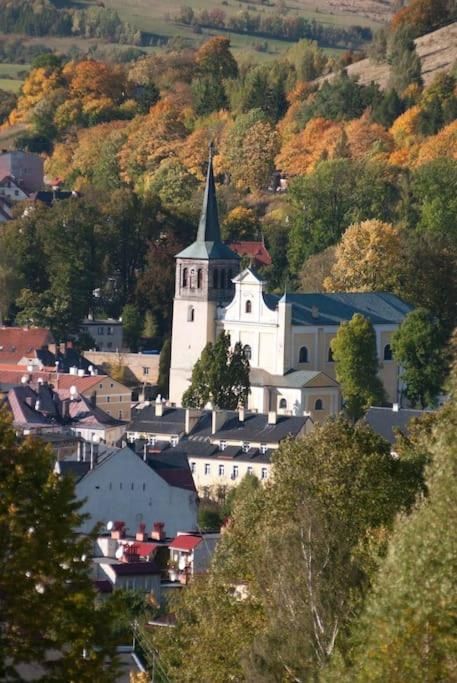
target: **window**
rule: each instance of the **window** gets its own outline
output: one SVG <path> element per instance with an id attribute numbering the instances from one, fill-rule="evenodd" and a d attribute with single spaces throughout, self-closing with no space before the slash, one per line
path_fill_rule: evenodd
<path id="1" fill-rule="evenodd" d="M 149 376 L 149 369 L 150 371 L 149 367 L 143 367 L 143 375 L 147 376 L 148 374 Z"/>
<path id="2" fill-rule="evenodd" d="M 188 269 L 186 268 L 184 268 L 182 272 L 182 287 L 184 287 L 184 288 L 188 286 Z"/>
<path id="3" fill-rule="evenodd" d="M 133 492 L 134 488 L 134 482 L 132 482 L 131 485 L 131 489 Z"/>
<path id="4" fill-rule="evenodd" d="M 216 268 L 213 272 L 213 288 L 216 289 L 218 288 L 218 271 Z"/>
<path id="5" fill-rule="evenodd" d="M 171 438 L 171 445 L 172 447 L 176 447 L 178 445 L 179 439 L 178 435 L 172 435 Z"/>
<path id="6" fill-rule="evenodd" d="M 250 447 L 250 442 L 245 441 L 242 445 L 242 450 L 245 454 L 246 453 L 249 451 Z"/>
<path id="7" fill-rule="evenodd" d="M 260 446 L 260 452 L 263 454 L 265 454 L 267 450 L 267 444 L 265 443 L 261 443 Z"/>
<path id="8" fill-rule="evenodd" d="M 209 475 L 211 469 L 210 464 L 206 463 L 204 467 L 204 473 L 205 475 Z"/>
<path id="9" fill-rule="evenodd" d="M 122 411 L 119 411 L 119 419 L 122 419 L 123 415 L 122 416 Z"/>
<path id="10" fill-rule="evenodd" d="M 392 355 L 392 351 L 391 346 L 392 345 L 388 344 L 386 346 L 385 344 L 383 358 L 386 361 L 391 361 L 393 357 Z"/>
<path id="11" fill-rule="evenodd" d="M 252 475 L 253 473 L 253 468 L 252 466 L 248 466 L 247 469 L 247 473 L 248 475 Z"/>
<path id="12" fill-rule="evenodd" d="M 251 360 L 252 356 L 252 351 L 251 346 L 246 344 L 243 348 L 243 353 L 246 360 Z"/>
<path id="13" fill-rule="evenodd" d="M 319 411 L 323 409 L 323 403 L 321 399 L 317 399 L 315 402 L 315 404 L 314 408 L 317 412 L 319 409 Z"/>
<path id="14" fill-rule="evenodd" d="M 223 464 L 220 464 L 218 468 L 218 472 L 219 476 L 224 476 L 224 469 L 225 469 Z"/>
<path id="15" fill-rule="evenodd" d="M 196 464 L 195 462 L 191 462 L 191 472 L 194 473 L 195 473 L 196 469 Z"/>
<path id="16" fill-rule="evenodd" d="M 195 318 L 195 309 L 192 307 L 194 306 L 189 306 L 188 310 L 187 321 L 190 322 L 194 322 Z"/>
<path id="17" fill-rule="evenodd" d="M 232 474 L 232 479 L 234 479 L 238 478 L 239 473 L 239 469 L 238 465 L 234 465 L 233 467 Z"/>
<path id="18" fill-rule="evenodd" d="M 263 467 L 261 470 L 261 479 L 263 480 L 267 479 L 268 475 L 268 471 L 266 467 Z"/>
<path id="19" fill-rule="evenodd" d="M 146 489 L 146 485 L 143 481 L 142 488 L 142 490 L 145 491 Z"/>
<path id="20" fill-rule="evenodd" d="M 252 302 L 249 300 L 247 300 L 245 304 L 245 312 L 247 313 L 251 313 L 252 311 Z"/>
<path id="21" fill-rule="evenodd" d="M 287 402 L 285 398 L 281 398 L 283 399 L 280 399 L 279 406 L 280 409 L 286 409 L 287 407 Z"/>
<path id="22" fill-rule="evenodd" d="M 197 274 L 197 288 L 200 289 L 202 288 L 202 284 L 203 274 L 202 269 L 198 269 Z"/>
<path id="23" fill-rule="evenodd" d="M 108 336 L 112 336 L 114 334 L 114 330 L 113 327 L 109 326 L 107 328 L 107 334 Z"/>
<path id="24" fill-rule="evenodd" d="M 333 352 L 331 347 L 329 347 L 328 352 L 328 362 L 334 362 Z"/>
<path id="25" fill-rule="evenodd" d="M 306 346 L 302 346 L 300 349 L 299 354 L 299 363 L 307 363 L 308 361 L 308 350 Z"/>
<path id="26" fill-rule="evenodd" d="M 110 383 L 110 388 L 114 388 L 114 384 L 112 383 Z"/>
<path id="27" fill-rule="evenodd" d="M 101 336 L 105 335 L 104 334 L 104 327 L 98 327 L 97 330 L 97 334 Z"/>
<path id="28" fill-rule="evenodd" d="M 225 440 L 221 440 L 220 443 L 220 449 L 221 451 L 225 450 L 226 446 L 227 445 Z"/>
<path id="29" fill-rule="evenodd" d="M 107 396 L 106 398 L 106 402 L 109 403 L 110 403 L 110 396 Z"/>

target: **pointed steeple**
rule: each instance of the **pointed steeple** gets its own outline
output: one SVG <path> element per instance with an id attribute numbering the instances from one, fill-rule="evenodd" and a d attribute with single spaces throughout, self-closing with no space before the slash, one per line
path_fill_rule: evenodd
<path id="1" fill-rule="evenodd" d="M 209 151 L 208 168 L 203 202 L 196 240 L 189 246 L 176 256 L 181 258 L 213 260 L 214 259 L 224 259 L 239 260 L 239 256 L 223 243 L 221 239 L 217 202 L 212 159 L 213 151 L 212 144 L 210 144 Z"/>
<path id="2" fill-rule="evenodd" d="M 207 176 L 202 209 L 199 224 L 197 236 L 197 242 L 221 242 L 216 192 L 213 169 L 213 146 L 211 142 L 209 146 L 209 152 Z"/>

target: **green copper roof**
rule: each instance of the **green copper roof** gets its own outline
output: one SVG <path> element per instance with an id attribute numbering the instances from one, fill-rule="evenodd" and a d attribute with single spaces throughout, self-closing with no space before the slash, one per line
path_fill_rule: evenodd
<path id="1" fill-rule="evenodd" d="M 196 241 L 189 246 L 177 255 L 178 258 L 201 259 L 205 260 L 224 259 L 239 260 L 239 256 L 226 246 L 221 239 L 215 185 L 212 160 L 212 153 L 210 149 L 208 169 L 203 204 L 198 229 Z"/>

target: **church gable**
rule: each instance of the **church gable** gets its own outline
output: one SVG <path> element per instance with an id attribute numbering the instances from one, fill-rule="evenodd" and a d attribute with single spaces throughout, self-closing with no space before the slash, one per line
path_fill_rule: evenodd
<path id="1" fill-rule="evenodd" d="M 231 303 L 225 308 L 221 317 L 224 321 L 241 323 L 249 325 L 250 323 L 263 324 L 276 324 L 277 320 L 277 311 L 270 308 L 266 303 L 263 289 L 265 283 L 251 269 L 247 268 L 232 280 L 235 286 L 235 294 Z"/>

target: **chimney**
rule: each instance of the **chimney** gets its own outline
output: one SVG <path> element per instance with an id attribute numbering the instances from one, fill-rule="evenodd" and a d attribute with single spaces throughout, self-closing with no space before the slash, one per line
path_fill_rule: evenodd
<path id="1" fill-rule="evenodd" d="M 191 409 L 187 408 L 185 414 L 185 434 L 188 435 L 193 429 L 197 423 L 201 415 L 201 411 L 197 409 Z"/>
<path id="2" fill-rule="evenodd" d="M 156 399 L 155 404 L 155 416 L 157 417 L 161 417 L 163 416 L 163 412 L 164 406 L 162 402 L 160 394 L 159 394 Z"/>
<path id="3" fill-rule="evenodd" d="M 393 403 L 392 407 L 392 411 L 395 412 L 399 412 L 399 403 Z"/>
<path id="4" fill-rule="evenodd" d="M 238 416 L 239 422 L 240 422 L 244 423 L 245 419 L 245 409 L 244 407 L 240 407 L 238 411 Z"/>
<path id="5" fill-rule="evenodd" d="M 311 311 L 311 315 L 313 319 L 318 319 L 320 315 L 319 313 L 319 309 L 317 306 L 313 305 Z"/>
<path id="6" fill-rule="evenodd" d="M 115 521 L 114 524 L 113 528 L 111 532 L 111 538 L 117 540 L 119 540 L 125 537 L 125 522 L 121 521 Z"/>
<path id="7" fill-rule="evenodd" d="M 275 425 L 277 421 L 277 415 L 276 411 L 269 411 L 268 414 L 268 424 L 271 425 Z"/>
<path id="8" fill-rule="evenodd" d="M 136 541 L 143 542 L 147 541 L 146 528 L 146 524 L 144 523 L 140 523 L 135 537 Z"/>
<path id="9" fill-rule="evenodd" d="M 222 411 L 213 409 L 212 414 L 212 434 L 215 434 L 222 427 L 226 420 L 226 415 L 225 411 Z"/>
<path id="10" fill-rule="evenodd" d="M 153 528 L 151 532 L 151 539 L 161 541 L 165 539 L 165 524 L 162 522 L 154 522 L 153 524 Z"/>

